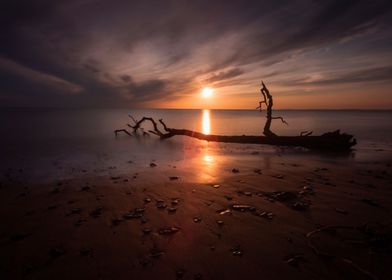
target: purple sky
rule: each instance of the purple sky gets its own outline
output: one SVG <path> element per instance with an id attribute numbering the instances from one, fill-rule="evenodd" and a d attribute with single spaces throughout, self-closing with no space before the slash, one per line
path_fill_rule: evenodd
<path id="1" fill-rule="evenodd" d="M 254 108 L 258 104 L 260 79 L 266 82 L 274 96 L 276 108 L 365 108 L 392 109 L 392 1 L 333 0 L 329 1 L 211 1 L 146 1 L 60 0 L 24 1 L 1 1 L 0 7 L 1 33 L 0 56 L 0 101 L 2 107 L 146 107 L 199 108 L 205 105 L 198 95 L 204 86 L 215 88 L 215 93 L 208 106 L 214 108 Z"/>

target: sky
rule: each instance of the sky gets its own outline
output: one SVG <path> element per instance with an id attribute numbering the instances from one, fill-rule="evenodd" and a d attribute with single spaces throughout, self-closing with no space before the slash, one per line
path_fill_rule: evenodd
<path id="1" fill-rule="evenodd" d="M 188 108 L 255 109 L 260 99 L 260 81 L 264 81 L 274 97 L 274 108 L 283 109 L 392 109 L 392 0 L 344 0 L 248 1 L 212 0 L 206 1 L 168 0 L 144 1 L 120 0 L 23 0 L 2 0 L 0 6 L 0 107 L 140 108 Z M 214 89 L 212 98 L 202 98 L 200 93 L 205 86 Z"/>

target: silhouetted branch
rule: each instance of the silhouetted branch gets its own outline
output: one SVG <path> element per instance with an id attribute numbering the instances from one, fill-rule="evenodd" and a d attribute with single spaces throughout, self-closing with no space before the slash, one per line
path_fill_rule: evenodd
<path id="1" fill-rule="evenodd" d="M 130 134 L 127 130 L 123 129 L 118 129 L 120 130 L 116 130 L 114 131 L 116 138 L 118 135 L 118 133 L 122 132 L 130 136 L 132 136 L 131 133 Z"/>
<path id="2" fill-rule="evenodd" d="M 277 117 L 271 117 L 271 119 L 280 119 L 282 122 L 283 123 L 287 125 L 289 124 L 281 117 L 279 116 Z"/>
<path id="3" fill-rule="evenodd" d="M 134 118 L 134 120 L 136 124 L 133 126 L 131 126 L 136 134 L 137 132 L 137 130 L 141 128 L 142 123 L 145 121 L 150 121 L 152 123 L 154 130 L 156 133 L 156 134 L 160 136 L 164 134 L 158 129 L 158 128 L 157 124 L 153 118 L 149 117 L 143 117 L 141 120 L 137 121 Z M 145 131 L 144 133 L 146 133 Z"/>
<path id="4" fill-rule="evenodd" d="M 262 109 L 262 105 L 263 103 L 266 104 L 266 102 L 265 101 L 261 101 L 260 103 L 259 101 L 259 106 L 255 108 L 258 109 L 260 110 L 261 113 Z"/>
<path id="5" fill-rule="evenodd" d="M 159 121 L 162 125 L 165 131 L 169 131 L 168 127 L 166 125 L 163 121 L 163 119 L 159 119 Z"/>
<path id="6" fill-rule="evenodd" d="M 133 121 L 135 125 L 137 122 L 135 118 L 133 116 L 129 115 L 129 116 Z"/>
<path id="7" fill-rule="evenodd" d="M 273 137 L 278 136 L 270 130 L 270 128 L 272 120 L 272 115 L 273 99 L 268 89 L 262 81 L 262 87 L 260 90 L 261 93 L 263 98 L 263 101 L 259 102 L 260 108 L 260 112 L 261 110 L 261 104 L 266 104 L 267 108 L 266 118 L 267 118 L 266 122 L 264 127 L 263 134 L 268 137 Z"/>

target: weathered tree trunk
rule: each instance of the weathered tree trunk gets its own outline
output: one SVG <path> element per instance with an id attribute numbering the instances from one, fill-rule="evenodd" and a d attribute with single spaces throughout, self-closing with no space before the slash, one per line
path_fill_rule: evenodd
<path id="1" fill-rule="evenodd" d="M 284 124 L 288 124 L 287 123 L 282 117 L 273 117 L 272 115 L 273 99 L 268 89 L 262 81 L 262 87 L 260 90 L 264 100 L 260 102 L 259 103 L 259 107 L 255 108 L 257 109 L 261 109 L 259 110 L 262 111 L 262 104 L 266 104 L 267 109 L 265 126 L 264 127 L 263 134 L 268 137 L 273 137 L 277 136 L 276 134 L 271 131 L 270 126 L 271 128 L 272 119 L 280 119 Z"/>

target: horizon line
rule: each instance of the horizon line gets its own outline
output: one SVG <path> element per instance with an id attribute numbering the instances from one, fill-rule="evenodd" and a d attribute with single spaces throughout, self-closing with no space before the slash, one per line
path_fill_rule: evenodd
<path id="1" fill-rule="evenodd" d="M 88 110 L 99 109 L 112 109 L 145 110 L 226 110 L 249 111 L 258 111 L 257 109 L 235 108 L 154 108 L 148 107 L 144 108 L 132 107 L 129 108 L 125 107 L 80 107 L 76 106 L 56 107 L 42 106 L 44 107 L 26 106 L 7 106 L 5 107 L 0 107 L 0 110 L 13 109 L 50 109 L 54 110 L 57 109 L 62 110 L 67 109 L 71 110 L 72 109 L 77 109 L 79 110 L 84 109 Z M 308 111 L 312 110 L 317 111 L 392 111 L 392 108 L 294 108 L 296 109 L 290 108 L 281 108 L 272 110 L 279 111 L 304 111 L 308 110 Z"/>

